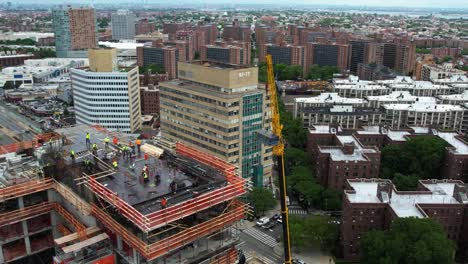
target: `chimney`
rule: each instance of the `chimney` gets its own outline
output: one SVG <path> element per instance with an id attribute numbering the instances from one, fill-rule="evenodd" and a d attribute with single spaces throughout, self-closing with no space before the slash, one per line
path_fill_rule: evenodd
<path id="1" fill-rule="evenodd" d="M 385 202 L 390 202 L 390 201 L 392 194 L 393 184 L 390 182 L 386 181 L 384 182 L 379 182 L 377 188 L 377 196 L 380 201 Z"/>
<path id="2" fill-rule="evenodd" d="M 354 149 L 355 149 L 354 143 L 344 143 L 343 147 L 342 148 L 343 153 L 347 155 L 352 155 L 354 153 Z"/>

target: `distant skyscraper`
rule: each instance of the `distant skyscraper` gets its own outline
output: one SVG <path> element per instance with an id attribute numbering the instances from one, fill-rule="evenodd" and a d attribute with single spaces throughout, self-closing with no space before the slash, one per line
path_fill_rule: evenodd
<path id="1" fill-rule="evenodd" d="M 118 10 L 117 13 L 112 14 L 111 19 L 112 35 L 112 39 L 116 40 L 127 39 L 134 39 L 135 35 L 135 22 L 136 18 L 134 14 L 128 10 Z"/>
<path id="2" fill-rule="evenodd" d="M 88 49 L 97 47 L 98 38 L 97 31 L 95 11 L 93 8 L 69 8 L 56 9 L 52 11 L 54 31 L 55 35 L 55 41 L 57 57 L 80 58 L 86 58 Z"/>

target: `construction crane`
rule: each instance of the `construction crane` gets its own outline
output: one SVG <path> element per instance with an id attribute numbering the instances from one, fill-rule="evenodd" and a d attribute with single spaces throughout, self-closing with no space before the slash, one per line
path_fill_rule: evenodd
<path id="1" fill-rule="evenodd" d="M 272 126 L 272 133 L 274 134 L 269 136 L 269 145 L 273 147 L 273 155 L 275 156 L 277 165 L 279 169 L 279 182 L 280 192 L 281 214 L 282 219 L 284 252 L 285 264 L 292 264 L 291 256 L 288 211 L 286 200 L 287 195 L 286 190 L 286 183 L 284 161 L 284 140 L 282 134 L 283 125 L 281 123 L 280 119 L 278 98 L 274 75 L 272 59 L 271 55 L 267 55 L 266 58 L 267 73 L 268 79 L 267 87 L 270 97 L 270 102 Z"/>

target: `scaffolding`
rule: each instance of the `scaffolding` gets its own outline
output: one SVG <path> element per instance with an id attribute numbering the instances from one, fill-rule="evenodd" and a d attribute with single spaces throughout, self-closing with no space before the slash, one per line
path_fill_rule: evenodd
<path id="1" fill-rule="evenodd" d="M 226 212 L 220 215 L 202 223 L 186 229 L 183 231 L 169 237 L 160 240 L 151 244 L 146 243 L 115 220 L 103 210 L 94 205 L 93 208 L 93 215 L 107 228 L 113 232 L 122 236 L 123 239 L 149 261 L 153 260 L 181 247 L 191 243 L 199 238 L 215 233 L 223 229 L 244 218 L 244 214 L 246 210 L 246 205 L 238 200 L 233 200 Z"/>
<path id="2" fill-rule="evenodd" d="M 26 141 L 22 141 L 7 145 L 4 145 L 0 146 L 0 155 L 1 155 L 9 153 L 15 153 L 21 150 L 23 150 L 32 149 L 36 147 L 40 144 L 47 142 L 52 139 L 52 140 L 56 140 L 60 138 L 60 137 L 61 136 L 56 133 L 52 132 L 50 133 L 38 134 L 31 140 Z"/>
<path id="3" fill-rule="evenodd" d="M 92 176 L 88 176 L 84 181 L 97 197 L 102 199 L 116 208 L 118 212 L 127 218 L 143 231 L 148 232 L 173 222 L 209 208 L 224 202 L 229 201 L 246 193 L 245 180 L 235 175 L 235 167 L 219 159 L 179 143 L 176 144 L 176 152 L 181 155 L 217 169 L 224 173 L 228 184 L 225 186 L 203 194 L 191 199 L 145 215 L 141 213 L 118 196 L 118 193 L 112 191 L 99 182 Z"/>

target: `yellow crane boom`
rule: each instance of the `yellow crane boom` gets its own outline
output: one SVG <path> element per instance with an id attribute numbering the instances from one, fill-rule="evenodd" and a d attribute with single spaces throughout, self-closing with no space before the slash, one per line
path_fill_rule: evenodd
<path id="1" fill-rule="evenodd" d="M 283 125 L 281 124 L 279 110 L 279 106 L 276 86 L 275 83 L 272 59 L 271 55 L 267 54 L 266 59 L 267 72 L 268 80 L 267 87 L 270 97 L 270 104 L 272 119 L 272 131 L 275 137 L 277 137 L 276 143 L 273 147 L 273 154 L 276 158 L 276 160 L 279 170 L 279 179 L 281 211 L 283 232 L 283 239 L 285 264 L 292 264 L 290 244 L 289 222 L 288 217 L 288 209 L 286 201 L 287 194 L 286 191 L 286 183 L 284 161 L 284 140 L 282 134 Z"/>

